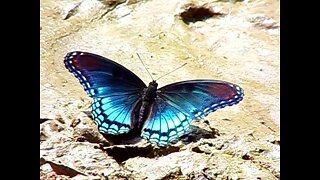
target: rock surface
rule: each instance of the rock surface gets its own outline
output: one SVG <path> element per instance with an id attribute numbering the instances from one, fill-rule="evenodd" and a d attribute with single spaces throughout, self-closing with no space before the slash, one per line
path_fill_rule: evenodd
<path id="1" fill-rule="evenodd" d="M 205 179 L 280 179 L 280 68 L 279 36 L 280 26 L 280 1 L 263 0 L 247 1 L 230 1 L 152 0 L 148 1 L 130 0 L 85 0 L 63 1 L 41 0 L 40 5 L 41 24 L 40 31 L 40 79 L 41 103 L 40 116 L 40 179 Z M 209 115 L 203 120 L 195 121 L 191 134 L 187 136 L 187 141 L 182 140 L 166 149 L 160 149 L 143 140 L 114 145 L 97 132 L 95 124 L 87 113 L 90 109 L 91 99 L 86 95 L 78 81 L 64 66 L 63 59 L 65 53 L 76 50 L 92 52 L 110 58 L 131 70 L 147 83 L 151 80 L 136 54 L 138 53 L 155 79 L 187 62 L 186 66 L 158 80 L 159 87 L 178 81 L 203 78 L 224 80 L 240 85 L 245 91 L 244 99 L 238 105 L 221 109 Z"/>

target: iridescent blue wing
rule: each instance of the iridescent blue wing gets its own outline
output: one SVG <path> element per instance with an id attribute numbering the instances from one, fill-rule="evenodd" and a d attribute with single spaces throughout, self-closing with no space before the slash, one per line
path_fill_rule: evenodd
<path id="1" fill-rule="evenodd" d="M 128 132 L 132 126 L 131 115 L 136 104 L 141 100 L 141 96 L 140 92 L 146 87 L 142 80 L 129 70 L 119 64 L 101 56 L 85 52 L 76 52 L 71 52 L 66 55 L 64 59 L 65 66 L 80 82 L 88 95 L 93 98 L 92 111 L 93 118 L 98 125 L 99 131 L 103 133 L 116 135 Z"/>
<path id="2" fill-rule="evenodd" d="M 155 102 L 151 108 L 151 113 L 142 130 L 142 136 L 152 142 L 156 143 L 161 146 L 165 146 L 169 143 L 177 139 L 181 136 L 184 135 L 189 128 L 192 121 L 197 118 L 201 118 L 218 109 L 236 104 L 241 101 L 244 95 L 244 91 L 237 85 L 222 81 L 210 80 L 195 80 L 191 81 L 185 81 L 172 84 L 163 87 L 158 90 Z"/>
<path id="3" fill-rule="evenodd" d="M 84 52 L 71 52 L 66 55 L 64 59 L 65 67 L 78 78 L 80 82 L 89 96 L 94 98 L 99 97 L 104 97 L 107 95 L 117 94 L 115 95 L 124 94 L 132 94 L 136 93 L 142 89 L 146 87 L 146 86 L 142 80 L 132 72 L 121 65 L 111 60 L 95 54 Z"/>

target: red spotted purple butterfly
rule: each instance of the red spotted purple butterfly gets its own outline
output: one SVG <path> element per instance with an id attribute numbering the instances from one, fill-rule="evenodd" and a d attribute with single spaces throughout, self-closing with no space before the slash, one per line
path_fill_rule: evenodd
<path id="1" fill-rule="evenodd" d="M 142 137 L 160 146 L 166 146 L 171 142 L 175 141 L 187 132 L 192 121 L 197 118 L 199 119 L 218 109 L 239 103 L 243 99 L 244 93 L 243 89 L 236 85 L 228 82 L 213 80 L 196 80 L 182 81 L 167 85 L 158 89 L 158 84 L 154 81 L 150 82 L 148 86 L 137 76 L 132 72 L 121 65 L 109 59 L 92 53 L 75 51 L 67 54 L 64 59 L 65 67 L 79 80 L 87 94 L 93 99 L 92 108 L 92 114 L 100 132 L 104 134 L 108 134 L 117 135 L 127 133 L 132 130 L 138 130 Z"/>

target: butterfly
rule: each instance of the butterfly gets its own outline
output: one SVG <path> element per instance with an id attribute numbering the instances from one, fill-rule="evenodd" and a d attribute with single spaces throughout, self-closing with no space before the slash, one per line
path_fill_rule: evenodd
<path id="1" fill-rule="evenodd" d="M 98 126 L 98 130 L 103 134 L 119 135 L 134 130 L 138 130 L 142 137 L 153 143 L 161 147 L 165 147 L 186 133 L 194 119 L 200 119 L 212 112 L 224 107 L 233 105 L 238 103 L 243 99 L 244 93 L 243 89 L 236 85 L 228 82 L 216 80 L 191 80 L 178 82 L 164 86 L 158 89 L 158 84 L 154 80 L 147 86 L 139 77 L 129 70 L 121 65 L 107 58 L 94 54 L 86 52 L 75 51 L 67 53 L 64 59 L 65 66 L 79 81 L 88 95 L 93 99 L 91 112 L 94 120 Z"/>

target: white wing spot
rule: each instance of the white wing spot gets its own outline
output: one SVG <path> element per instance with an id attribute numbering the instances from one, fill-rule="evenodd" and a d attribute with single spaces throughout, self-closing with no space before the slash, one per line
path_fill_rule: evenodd
<path id="1" fill-rule="evenodd" d="M 70 55 L 73 56 L 75 56 L 79 53 L 75 52 L 74 52 Z"/>
<path id="2" fill-rule="evenodd" d="M 98 114 L 101 114 L 102 112 L 99 108 L 94 111 Z"/>
<path id="3" fill-rule="evenodd" d="M 100 114 L 97 118 L 101 121 L 105 120 L 103 119 L 105 118 L 101 115 Z"/>
<path id="4" fill-rule="evenodd" d="M 159 139 L 159 134 L 152 134 L 150 138 L 151 139 Z"/>
<path id="5" fill-rule="evenodd" d="M 196 115 L 195 113 L 195 117 L 197 117 L 201 115 L 202 113 L 199 111 Z"/>
<path id="6" fill-rule="evenodd" d="M 216 107 L 218 104 L 213 103 L 215 104 L 211 105 L 212 108 Z"/>
<path id="7" fill-rule="evenodd" d="M 149 137 L 150 135 L 150 133 L 145 131 L 142 133 L 142 137 L 143 136 Z"/>
<path id="8" fill-rule="evenodd" d="M 114 124 L 113 124 L 108 128 L 110 129 L 118 131 L 118 126 Z"/>
<path id="9" fill-rule="evenodd" d="M 101 126 L 102 126 L 106 129 L 108 129 L 109 125 L 110 124 L 108 124 L 104 122 L 103 122 Z"/>
<path id="10" fill-rule="evenodd" d="M 169 137 L 177 136 L 177 133 L 175 131 L 171 131 L 169 134 Z"/>
<path id="11" fill-rule="evenodd" d="M 181 132 L 185 130 L 180 126 L 181 127 L 178 127 L 176 128 L 178 132 Z"/>
<path id="12" fill-rule="evenodd" d="M 206 108 L 205 107 L 204 112 L 206 112 L 211 108 Z"/>
<path id="13" fill-rule="evenodd" d="M 166 136 L 161 136 L 160 139 L 160 141 L 167 141 L 168 139 L 168 137 Z"/>

